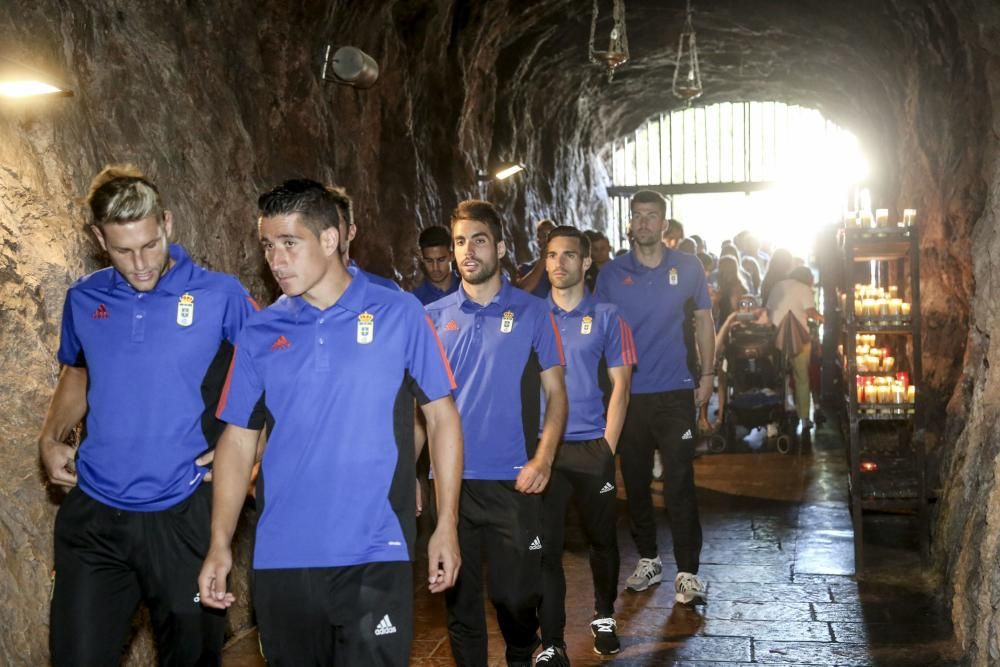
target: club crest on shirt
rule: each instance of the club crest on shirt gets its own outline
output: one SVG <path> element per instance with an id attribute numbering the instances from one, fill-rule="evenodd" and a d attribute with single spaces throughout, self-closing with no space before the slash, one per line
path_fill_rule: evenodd
<path id="1" fill-rule="evenodd" d="M 501 333 L 509 333 L 513 330 L 514 320 L 514 313 L 509 310 L 505 312 L 504 311 L 501 323 L 500 330 Z"/>
<path id="2" fill-rule="evenodd" d="M 678 285 L 678 272 L 676 268 L 671 268 L 668 273 L 668 281 L 671 286 L 675 286 Z"/>
<path id="3" fill-rule="evenodd" d="M 581 328 L 580 333 L 583 335 L 588 335 L 591 333 L 592 329 L 593 318 L 589 315 L 583 317 L 581 323 Z"/>
<path id="4" fill-rule="evenodd" d="M 187 327 L 193 325 L 194 307 L 194 297 L 189 293 L 184 293 L 179 299 L 177 311 L 177 324 L 183 327 Z"/>
<path id="5" fill-rule="evenodd" d="M 358 316 L 357 329 L 357 342 L 360 344 L 367 344 L 372 343 L 374 331 L 374 318 L 372 314 L 366 311 L 362 313 Z"/>

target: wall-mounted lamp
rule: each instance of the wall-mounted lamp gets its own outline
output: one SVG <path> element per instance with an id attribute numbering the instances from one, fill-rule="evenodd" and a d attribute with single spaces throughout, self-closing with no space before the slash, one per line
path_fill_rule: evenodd
<path id="1" fill-rule="evenodd" d="M 506 180 L 515 175 L 525 170 L 525 166 L 521 163 L 509 162 L 505 162 L 498 165 L 496 169 L 491 174 L 488 170 L 479 169 L 476 173 L 476 178 L 480 193 L 480 199 L 485 200 L 487 197 L 489 184 L 494 180 L 501 181 Z"/>
<path id="2" fill-rule="evenodd" d="M 327 45 L 324 56 L 321 79 L 359 88 L 369 88 L 377 81 L 379 74 L 379 67 L 377 62 L 370 56 L 359 49 L 351 46 L 337 47 Z"/>
<path id="3" fill-rule="evenodd" d="M 16 62 L 7 58 L 0 56 L 0 97 L 18 98 L 44 95 L 55 96 L 72 96 L 73 92 L 66 86 L 44 73 Z"/>

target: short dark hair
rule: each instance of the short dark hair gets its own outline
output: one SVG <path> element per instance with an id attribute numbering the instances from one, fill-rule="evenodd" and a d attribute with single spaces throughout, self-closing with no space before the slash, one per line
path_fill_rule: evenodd
<path id="1" fill-rule="evenodd" d="M 420 234 L 418 240 L 419 249 L 423 249 L 433 247 L 451 247 L 451 235 L 448 229 L 440 225 L 434 225 L 424 229 Z"/>
<path id="2" fill-rule="evenodd" d="M 696 256 L 701 262 L 704 270 L 709 271 L 713 270 L 715 265 L 715 261 L 710 254 L 703 252 L 698 252 Z"/>
<path id="3" fill-rule="evenodd" d="M 580 247 L 582 257 L 591 257 L 591 241 L 587 234 L 575 227 L 567 225 L 562 225 L 554 228 L 547 238 L 550 241 L 555 238 L 560 237 L 574 238 L 578 240 Z"/>
<path id="4" fill-rule="evenodd" d="M 326 186 L 316 181 L 308 179 L 290 179 L 261 195 L 258 200 L 258 206 L 261 217 L 270 217 L 280 215 L 300 214 L 304 223 L 318 238 L 325 229 L 343 224 L 346 228 L 353 224 L 352 200 L 343 189 L 335 186 Z"/>
<path id="5" fill-rule="evenodd" d="M 660 193 L 652 190 L 640 190 L 633 195 L 630 201 L 630 211 L 636 203 L 647 203 L 656 204 L 665 218 L 666 214 L 666 201 Z"/>
<path id="6" fill-rule="evenodd" d="M 452 213 L 450 223 L 452 228 L 457 221 L 464 220 L 473 220 L 487 225 L 493 237 L 494 244 L 503 241 L 503 225 L 501 216 L 495 206 L 489 202 L 481 200 L 466 200 L 459 203 Z"/>
<path id="7" fill-rule="evenodd" d="M 814 283 L 814 277 L 812 272 L 807 266 L 799 266 L 791 270 L 788 276 L 789 279 L 793 279 L 806 285 L 812 287 Z"/>
<path id="8" fill-rule="evenodd" d="M 583 232 L 590 240 L 592 245 L 598 241 L 605 241 L 610 242 L 606 235 L 602 232 L 597 230 L 588 229 Z"/>
<path id="9" fill-rule="evenodd" d="M 667 222 L 668 224 L 665 233 L 669 234 L 679 230 L 681 238 L 684 238 L 684 227 L 682 223 L 676 219 L 670 218 Z"/>

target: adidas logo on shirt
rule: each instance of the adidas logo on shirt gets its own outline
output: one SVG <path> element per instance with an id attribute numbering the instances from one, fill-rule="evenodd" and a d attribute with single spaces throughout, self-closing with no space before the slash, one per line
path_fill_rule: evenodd
<path id="1" fill-rule="evenodd" d="M 397 629 L 392 623 L 387 613 L 383 617 L 376 627 L 374 632 L 375 636 L 379 636 L 396 633 Z"/>
<path id="2" fill-rule="evenodd" d="M 542 545 L 539 537 L 537 535 L 529 546 L 529 550 L 538 550 L 542 549 Z"/>
<path id="3" fill-rule="evenodd" d="M 684 434 L 681 439 L 684 440 L 688 440 L 693 439 L 693 435 L 691 429 L 688 429 Z"/>
<path id="4" fill-rule="evenodd" d="M 601 489 L 598 493 L 602 494 L 614 491 L 615 487 L 609 482 L 607 482 Z"/>

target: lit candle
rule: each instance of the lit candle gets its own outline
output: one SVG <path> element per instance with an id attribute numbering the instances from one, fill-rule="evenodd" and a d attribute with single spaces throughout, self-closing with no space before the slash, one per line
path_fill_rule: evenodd
<path id="1" fill-rule="evenodd" d="M 894 370 L 895 362 L 895 358 L 891 356 L 885 356 L 882 361 L 882 368 L 885 372 L 890 373 Z"/>
<path id="2" fill-rule="evenodd" d="M 862 210 L 859 217 L 860 221 L 860 226 L 864 228 L 869 228 L 874 227 L 874 221 L 872 213 L 870 210 Z"/>
<path id="3" fill-rule="evenodd" d="M 878 310 L 877 314 L 881 316 L 885 316 L 889 314 L 888 309 L 888 303 L 887 299 L 880 297 L 877 301 Z"/>
<path id="4" fill-rule="evenodd" d="M 904 209 L 903 214 L 903 218 L 899 226 L 912 227 L 915 223 L 916 212 L 917 213 L 916 209 Z"/>
<path id="5" fill-rule="evenodd" d="M 882 385 L 877 388 L 878 390 L 878 403 L 887 403 L 891 402 L 891 388 L 887 385 Z"/>
<path id="6" fill-rule="evenodd" d="M 916 393 L 914 384 L 907 387 L 907 402 L 911 403 L 915 403 L 915 393 Z"/>
<path id="7" fill-rule="evenodd" d="M 894 298 L 898 296 L 898 286 L 896 285 L 890 285 L 888 289 L 888 291 L 890 298 Z"/>
<path id="8" fill-rule="evenodd" d="M 888 227 L 888 219 L 889 213 L 888 209 L 876 209 L 875 214 L 875 226 L 880 227 Z"/>
<path id="9" fill-rule="evenodd" d="M 907 302 L 901 302 L 900 307 L 900 314 L 904 317 L 909 317 L 911 313 L 911 304 Z"/>
<path id="10" fill-rule="evenodd" d="M 901 308 L 902 304 L 902 299 L 896 298 L 890 298 L 888 301 L 888 314 L 894 316 L 900 315 Z"/>
<path id="11" fill-rule="evenodd" d="M 854 227 L 858 225 L 858 215 L 856 211 L 849 211 L 844 214 L 843 221 L 845 227 Z"/>

